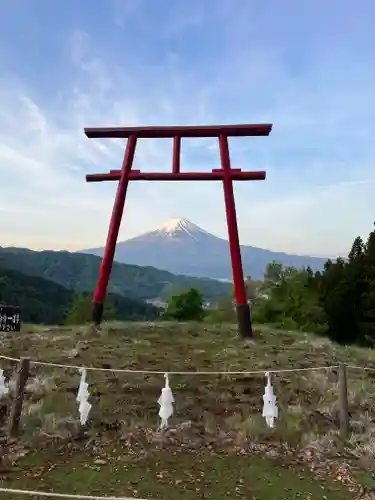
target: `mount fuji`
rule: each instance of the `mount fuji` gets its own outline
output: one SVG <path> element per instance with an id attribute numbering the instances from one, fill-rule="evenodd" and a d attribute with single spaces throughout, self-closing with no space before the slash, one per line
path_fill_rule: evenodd
<path id="1" fill-rule="evenodd" d="M 190 276 L 207 277 L 220 280 L 232 280 L 232 273 L 228 241 L 211 234 L 185 218 L 176 218 L 168 221 L 159 228 L 136 237 L 118 243 L 116 249 L 115 260 L 121 263 L 149 266 L 166 270 L 175 274 L 181 274 Z M 288 266 L 294 266 L 298 268 L 309 266 L 314 270 L 322 269 L 326 259 L 315 257 L 292 255 L 267 250 L 250 246 L 241 246 L 242 261 L 245 276 L 250 274 L 253 279 L 261 279 L 268 263 L 274 260 Z M 103 255 L 104 248 L 87 249 L 80 252 L 99 256 Z"/>

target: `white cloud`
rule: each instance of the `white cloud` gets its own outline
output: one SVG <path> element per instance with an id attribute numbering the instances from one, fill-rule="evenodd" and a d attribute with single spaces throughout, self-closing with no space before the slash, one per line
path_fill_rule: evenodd
<path id="1" fill-rule="evenodd" d="M 231 14 L 231 2 L 221 1 L 215 20 L 231 19 L 224 31 L 225 50 L 213 62 L 207 61 L 207 67 L 193 64 L 172 45 L 165 58 L 155 64 L 139 62 L 126 49 L 120 56 L 95 45 L 95 38 L 80 31 L 74 32 L 68 43 L 70 59 L 67 72 L 56 95 L 43 96 L 14 75 L 0 79 L 0 174 L 2 178 L 2 195 L 0 207 L 1 245 L 11 245 L 76 249 L 103 244 L 115 193 L 115 185 L 85 183 L 85 173 L 106 171 L 121 166 L 123 141 L 86 139 L 83 132 L 84 126 L 107 125 L 220 123 L 262 121 L 275 123 L 270 138 L 232 140 L 233 165 L 248 169 L 267 169 L 267 182 L 237 185 L 236 193 L 242 243 L 302 253 L 341 253 L 351 242 L 352 237 L 371 228 L 368 223 L 375 208 L 372 185 L 362 179 L 374 177 L 375 150 L 370 139 L 375 131 L 369 120 L 375 110 L 372 94 L 373 68 L 354 60 L 350 73 L 343 81 L 343 66 L 336 62 L 330 69 L 328 55 L 312 61 L 303 78 L 291 70 L 277 46 L 255 47 L 251 39 L 241 45 L 247 36 L 235 19 L 247 19 L 255 4 Z M 149 229 L 174 215 L 182 215 L 222 236 L 226 235 L 222 189 L 220 185 L 196 184 L 187 185 L 139 183 L 130 186 L 121 239 Z M 136 156 L 135 168 L 146 170 L 171 170 L 171 141 L 140 141 Z M 209 170 L 218 165 L 219 157 L 216 141 L 183 141 L 183 169 Z M 193 29 L 204 30 L 209 28 L 208 6 L 203 6 L 186 18 L 176 18 L 162 40 Z M 135 14 L 133 2 L 114 3 L 117 26 L 124 26 Z M 138 10 L 144 2 L 137 2 Z"/>

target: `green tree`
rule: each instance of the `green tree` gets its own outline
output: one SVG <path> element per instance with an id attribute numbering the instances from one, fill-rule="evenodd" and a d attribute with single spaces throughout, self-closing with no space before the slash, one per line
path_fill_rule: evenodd
<path id="1" fill-rule="evenodd" d="M 200 292 L 196 288 L 192 288 L 187 291 L 172 296 L 169 301 L 167 307 L 165 314 L 166 318 L 174 319 L 180 321 L 184 321 L 191 320 L 200 321 L 204 318 L 203 302 L 203 298 Z"/>
<path id="2" fill-rule="evenodd" d="M 92 297 L 89 295 L 76 295 L 73 300 L 71 307 L 68 311 L 65 320 L 65 324 L 70 325 L 80 325 L 85 324 L 90 322 L 92 318 Z"/>
<path id="3" fill-rule="evenodd" d="M 361 344 L 372 346 L 375 346 L 375 230 L 370 233 L 364 248 L 364 254 L 360 259 L 362 271 L 360 282 L 360 291 L 361 295 L 360 308 L 360 318 L 359 316 Z"/>
<path id="4" fill-rule="evenodd" d="M 273 261 L 267 265 L 262 286 L 261 285 L 261 290 L 263 294 L 268 295 L 273 290 L 281 284 L 284 278 L 284 271 L 283 265 L 275 261 Z"/>
<path id="5" fill-rule="evenodd" d="M 336 262 L 328 261 L 325 265 L 324 270 L 321 276 L 320 289 L 320 301 L 327 318 L 329 336 L 334 340 L 339 341 L 346 341 L 353 337 L 355 329 L 355 320 L 352 285 L 353 281 L 349 275 L 348 271 L 347 264 L 343 259 L 339 258 Z"/>
<path id="6" fill-rule="evenodd" d="M 363 241 L 361 237 L 357 237 L 354 241 L 351 249 L 348 256 L 349 262 L 353 262 L 355 261 L 364 255 L 365 250 L 365 246 Z"/>
<path id="7" fill-rule="evenodd" d="M 261 282 L 253 280 L 250 275 L 246 277 L 245 283 L 247 296 L 248 300 L 252 305 L 256 304 L 259 299 L 260 293 Z"/>
<path id="8" fill-rule="evenodd" d="M 264 296 L 259 299 L 258 303 L 254 309 L 254 321 L 259 322 L 268 322 L 273 323 L 282 328 L 312 330 L 320 330 L 324 322 L 324 314 L 322 308 L 319 303 L 319 292 L 315 276 L 310 268 L 303 269 L 299 270 L 293 267 L 284 266 L 275 262 L 271 262 L 267 267 L 264 282 L 261 288 Z"/>

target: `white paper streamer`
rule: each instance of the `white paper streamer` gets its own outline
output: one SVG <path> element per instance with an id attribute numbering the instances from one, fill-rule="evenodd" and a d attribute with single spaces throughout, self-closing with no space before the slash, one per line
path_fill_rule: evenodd
<path id="1" fill-rule="evenodd" d="M 6 384 L 4 374 L 3 369 L 0 368 L 0 399 L 9 393 L 9 388 Z"/>
<path id="2" fill-rule="evenodd" d="M 174 397 L 169 384 L 169 379 L 168 374 L 165 374 L 165 385 L 162 389 L 161 394 L 158 400 L 158 404 L 160 405 L 159 414 L 161 421 L 159 429 L 166 429 L 168 426 L 168 419 L 173 415 L 173 409 Z"/>
<path id="3" fill-rule="evenodd" d="M 267 383 L 265 389 L 263 397 L 263 412 L 262 414 L 265 419 L 266 423 L 269 428 L 274 428 L 274 422 L 278 417 L 278 408 L 276 404 L 276 397 L 273 390 L 271 383 L 270 373 L 266 371 L 265 375 L 267 379 Z"/>
<path id="4" fill-rule="evenodd" d="M 83 427 L 86 423 L 92 406 L 88 401 L 90 395 L 88 391 L 89 384 L 86 381 L 86 376 L 87 374 L 86 369 L 82 368 L 79 370 L 81 374 L 81 378 L 77 396 L 77 401 L 79 404 L 80 422 Z"/>

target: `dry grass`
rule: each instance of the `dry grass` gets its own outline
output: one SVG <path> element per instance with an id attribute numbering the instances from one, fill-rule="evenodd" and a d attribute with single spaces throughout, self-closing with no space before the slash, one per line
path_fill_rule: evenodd
<path id="1" fill-rule="evenodd" d="M 189 456 L 204 453 L 205 460 L 210 456 L 251 456 L 255 453 L 265 454 L 299 470 L 304 455 L 316 456 L 327 472 L 332 473 L 331 456 L 334 464 L 339 465 L 338 456 L 355 465 L 372 471 L 375 457 L 375 390 L 371 374 L 350 370 L 348 377 L 352 435 L 345 446 L 338 437 L 338 384 L 336 371 L 286 373 L 272 376 L 281 416 L 274 431 L 268 431 L 261 416 L 264 379 L 263 375 L 221 376 L 173 376 L 170 381 L 177 401 L 170 431 L 161 435 L 158 431 L 158 399 L 163 382 L 163 375 L 118 374 L 89 371 L 88 379 L 93 407 L 85 441 L 76 445 L 71 453 L 75 461 L 83 445 L 94 461 L 100 450 L 111 448 L 110 456 L 118 456 L 118 450 L 113 453 L 113 443 L 121 443 L 122 454 L 150 461 L 156 450 L 161 453 L 184 451 Z M 148 369 L 162 372 L 196 370 L 225 371 L 266 370 L 270 368 L 304 368 L 341 363 L 375 366 L 373 351 L 354 348 L 340 348 L 321 338 L 300 333 L 272 331 L 266 328 L 257 331 L 253 341 L 245 343 L 238 339 L 235 327 L 169 323 L 112 324 L 105 326 L 100 334 L 80 328 L 31 328 L 17 335 L 6 335 L 2 341 L 1 354 L 17 358 L 23 356 L 50 362 L 106 368 Z M 38 456 L 66 448 L 66 443 L 79 437 L 78 413 L 75 398 L 80 377 L 78 371 L 47 367 L 32 366 L 32 375 L 27 386 L 22 422 L 21 444 L 38 449 Z M 0 362 L 13 387 L 16 367 L 12 362 Z M 275 491 L 271 496 L 238 496 L 242 498 L 285 498 Z M 314 473 L 321 474 L 320 468 L 314 465 Z M 349 498 L 340 490 L 340 498 Z M 152 490 L 153 496 L 159 496 L 157 491 Z M 17 485 L 21 479 L 16 473 Z"/>

